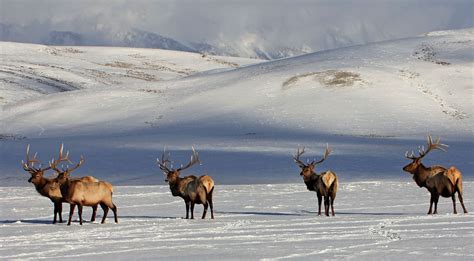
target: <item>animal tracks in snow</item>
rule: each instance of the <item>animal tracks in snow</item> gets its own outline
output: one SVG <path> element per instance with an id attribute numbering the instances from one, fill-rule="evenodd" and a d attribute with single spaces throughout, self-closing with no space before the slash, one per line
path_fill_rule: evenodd
<path id="1" fill-rule="evenodd" d="M 468 114 L 463 111 L 455 106 L 451 104 L 447 101 L 440 95 L 435 93 L 434 91 L 427 87 L 427 84 L 420 78 L 420 73 L 406 69 L 403 69 L 398 72 L 400 72 L 400 76 L 408 81 L 411 85 L 416 87 L 419 91 L 433 100 L 438 104 L 443 113 L 455 119 L 464 119 L 469 117 Z"/>

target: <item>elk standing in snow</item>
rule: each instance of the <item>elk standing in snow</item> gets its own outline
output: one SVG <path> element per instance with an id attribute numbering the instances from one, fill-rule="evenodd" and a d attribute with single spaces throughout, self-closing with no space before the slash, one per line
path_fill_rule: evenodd
<path id="1" fill-rule="evenodd" d="M 309 191 L 315 191 L 317 195 L 318 201 L 318 215 L 321 215 L 321 205 L 322 197 L 324 197 L 325 213 L 326 216 L 329 216 L 329 206 L 331 206 L 332 216 L 335 216 L 333 204 L 335 199 L 338 187 L 338 179 L 335 173 L 329 170 L 317 175 L 315 171 L 315 166 L 325 160 L 331 152 L 331 149 L 327 146 L 325 153 L 322 159 L 318 161 L 314 160 L 310 163 L 306 164 L 300 160 L 300 156 L 305 152 L 304 148 L 300 151 L 299 147 L 296 154 L 293 158 L 297 164 L 301 169 L 300 175 L 302 176 L 305 183 Z"/>
<path id="2" fill-rule="evenodd" d="M 428 214 L 437 214 L 437 207 L 439 196 L 448 197 L 452 198 L 454 214 L 457 214 L 455 194 L 457 191 L 459 200 L 464 211 L 464 213 L 468 213 L 463 203 L 462 190 L 462 174 L 457 168 L 453 166 L 448 169 L 441 166 L 436 166 L 426 167 L 422 164 L 421 159 L 434 149 L 445 151 L 448 146 L 444 144 L 440 144 L 440 139 L 438 138 L 434 144 L 430 135 L 428 137 L 428 147 L 426 150 L 423 146 L 419 148 L 419 154 L 418 158 L 413 151 L 409 154 L 407 150 L 405 157 L 413 161 L 413 162 L 403 167 L 403 170 L 413 175 L 413 178 L 418 186 L 427 188 L 431 195 L 430 206 Z M 432 212 L 432 206 L 434 202 L 434 212 Z"/>
<path id="3" fill-rule="evenodd" d="M 28 145 L 26 151 L 26 162 L 22 161 L 22 165 L 24 170 L 30 173 L 31 177 L 27 182 L 34 184 L 35 188 L 39 194 L 50 199 L 54 205 L 54 213 L 53 224 L 57 223 L 57 214 L 59 217 L 59 222 L 62 223 L 62 202 L 64 202 L 60 189 L 56 186 L 53 185 L 53 180 L 48 178 L 44 178 L 44 172 L 52 168 L 49 166 L 42 169 L 40 165 L 37 169 L 34 164 L 39 162 L 36 152 L 32 159 L 29 158 L 29 151 L 30 145 Z M 62 150 L 63 146 L 61 145 L 60 153 L 60 157 L 53 162 L 58 165 L 60 162 L 68 160 L 67 156 L 62 158 Z M 93 182 L 98 180 L 91 176 L 86 176 L 79 179 L 81 180 Z M 92 221 L 95 220 L 95 210 L 97 206 L 93 207 L 93 213 L 91 219 Z"/>
<path id="4" fill-rule="evenodd" d="M 199 161 L 198 155 L 193 146 L 192 148 L 193 152 L 190 161 L 186 166 L 182 166 L 178 169 L 168 168 L 167 164 L 172 162 L 169 159 L 169 152 L 166 156 L 166 150 L 162 153 L 161 160 L 157 158 L 157 162 L 160 168 L 166 176 L 166 180 L 165 181 L 169 183 L 170 189 L 173 196 L 178 196 L 184 199 L 186 206 L 186 219 L 189 219 L 189 209 L 191 209 L 191 219 L 194 219 L 194 204 L 203 204 L 204 208 L 202 219 L 204 219 L 206 215 L 208 207 L 209 205 L 211 212 L 211 219 L 214 219 L 212 195 L 214 188 L 214 182 L 210 176 L 205 175 L 198 177 L 191 175 L 192 176 L 179 177 L 181 171 L 190 167 Z"/>
<path id="5" fill-rule="evenodd" d="M 83 222 L 82 213 L 83 206 L 92 206 L 94 211 L 93 216 L 96 213 L 97 205 L 100 205 L 104 212 L 101 223 L 104 224 L 110 207 L 114 214 L 115 223 L 118 223 L 117 212 L 117 208 L 112 201 L 113 187 L 110 183 L 103 181 L 97 181 L 93 182 L 80 180 L 70 179 L 69 177 L 72 172 L 84 163 L 84 159 L 81 155 L 81 160 L 75 167 L 71 168 L 66 167 L 65 169 L 59 170 L 54 162 L 50 162 L 50 167 L 58 172 L 58 176 L 53 180 L 54 184 L 52 186 L 60 189 L 64 201 L 70 203 L 70 211 L 67 225 L 71 225 L 72 218 L 76 204 L 78 207 L 78 213 L 81 226 Z"/>

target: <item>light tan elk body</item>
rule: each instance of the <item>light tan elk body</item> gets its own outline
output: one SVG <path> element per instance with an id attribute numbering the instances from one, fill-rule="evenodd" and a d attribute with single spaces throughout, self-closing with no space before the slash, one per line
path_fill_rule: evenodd
<path id="1" fill-rule="evenodd" d="M 30 172 L 31 178 L 27 181 L 34 185 L 37 192 L 41 195 L 50 199 L 53 203 L 54 207 L 53 211 L 54 213 L 53 224 L 57 223 L 57 216 L 59 216 L 59 222 L 62 223 L 62 202 L 65 202 L 60 191 L 59 187 L 53 185 L 53 180 L 48 178 L 44 177 L 44 173 L 51 168 L 50 166 L 43 168 L 39 167 L 37 168 L 33 165 L 40 162 L 37 158 L 37 154 L 36 153 L 32 159 L 29 158 L 29 146 L 28 144 L 26 155 L 26 162 L 22 161 L 22 165 L 25 171 Z M 91 182 L 98 181 L 97 179 L 91 176 L 81 177 L 80 180 L 85 181 Z M 95 220 L 95 214 L 97 206 L 93 207 L 93 213 L 91 218 L 91 222 Z M 57 165 L 61 161 L 67 160 L 67 158 L 60 157 L 55 161 Z"/>
<path id="2" fill-rule="evenodd" d="M 331 151 L 331 150 L 328 146 L 322 159 L 318 161 L 314 160 L 310 163 L 306 164 L 300 160 L 300 156 L 305 152 L 304 147 L 301 151 L 298 149 L 294 159 L 296 163 L 301 169 L 300 175 L 302 176 L 305 183 L 309 191 L 315 191 L 317 195 L 318 201 L 318 215 L 321 215 L 321 205 L 322 199 L 324 196 L 325 215 L 329 217 L 329 206 L 331 206 L 332 217 L 335 215 L 334 208 L 333 204 L 335 199 L 338 187 L 338 179 L 335 173 L 329 170 L 318 174 L 314 171 L 317 164 L 321 163 L 327 158 Z"/>
<path id="3" fill-rule="evenodd" d="M 194 208 L 195 204 L 203 204 L 204 208 L 202 219 L 204 219 L 206 215 L 208 207 L 209 205 L 211 212 L 211 219 L 214 219 L 212 198 L 214 187 L 214 180 L 209 176 L 205 175 L 198 177 L 190 175 L 192 176 L 179 177 L 181 171 L 190 167 L 199 161 L 198 155 L 193 146 L 192 150 L 193 153 L 188 164 L 177 169 L 168 168 L 167 164 L 170 163 L 169 154 L 165 157 L 166 151 L 163 152 L 161 159 L 157 159 L 157 162 L 160 168 L 166 176 L 166 180 L 169 184 L 172 195 L 181 197 L 185 201 L 186 209 L 186 219 L 189 219 L 189 209 L 191 209 L 191 219 L 194 219 Z"/>
<path id="4" fill-rule="evenodd" d="M 70 209 L 68 223 L 67 225 L 71 225 L 72 216 L 73 216 L 76 204 L 78 207 L 78 213 L 81 226 L 83 222 L 82 213 L 83 206 L 95 206 L 95 211 L 98 205 L 100 205 L 104 212 L 101 223 L 104 224 L 110 207 L 114 214 L 115 223 L 118 223 L 117 208 L 112 201 L 113 187 L 110 183 L 103 181 L 90 182 L 86 181 L 70 179 L 69 176 L 72 171 L 76 169 L 84 163 L 84 159 L 81 155 L 81 161 L 72 169 L 66 168 L 61 171 L 53 164 L 49 165 L 59 173 L 57 177 L 53 180 L 54 184 L 53 186 L 60 188 L 61 193 L 63 196 L 64 201 L 70 203 Z"/>
<path id="5" fill-rule="evenodd" d="M 427 188 L 431 195 L 428 214 L 437 214 L 437 207 L 439 196 L 448 197 L 452 198 L 454 214 L 457 214 L 455 194 L 457 191 L 459 200 L 464 211 L 464 213 L 468 213 L 464 205 L 462 195 L 463 191 L 462 186 L 462 174 L 457 168 L 453 166 L 448 169 L 441 166 L 437 166 L 425 167 L 420 160 L 429 153 L 433 149 L 438 149 L 446 152 L 447 145 L 441 144 L 440 143 L 439 137 L 434 144 L 431 136 L 428 136 L 428 148 L 420 147 L 418 157 L 416 157 L 412 151 L 410 155 L 407 150 L 405 156 L 413 162 L 403 167 L 403 170 L 413 175 L 413 178 L 418 186 Z M 434 202 L 434 212 L 431 210 Z"/>

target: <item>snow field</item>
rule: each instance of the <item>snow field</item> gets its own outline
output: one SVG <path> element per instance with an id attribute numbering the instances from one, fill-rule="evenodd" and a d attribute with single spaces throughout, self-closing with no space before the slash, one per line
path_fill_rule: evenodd
<path id="1" fill-rule="evenodd" d="M 317 201 L 315 193 L 307 191 L 302 181 L 298 184 L 244 185 L 217 185 L 214 195 L 216 220 L 184 220 L 185 207 L 182 199 L 172 197 L 168 186 L 115 186 L 114 198 L 119 212 L 119 224 L 114 224 L 110 215 L 105 225 L 87 222 L 81 227 L 76 220 L 70 227 L 63 224 L 52 225 L 52 205 L 49 200 L 38 195 L 33 187 L 0 187 L 0 246 L 0 257 L 5 260 L 46 258 L 51 259 L 116 259 L 120 260 L 139 259 L 170 259 L 223 260 L 246 259 L 250 260 L 309 259 L 340 259 L 353 258 L 361 260 L 399 259 L 410 260 L 439 260 L 443 259 L 466 260 L 474 258 L 474 216 L 470 214 L 452 215 L 451 199 L 440 198 L 438 215 L 426 215 L 429 205 L 429 193 L 407 178 L 406 181 L 371 181 L 342 183 L 335 202 L 336 217 L 317 217 Z M 472 212 L 474 200 L 474 182 L 464 182 L 464 195 L 466 207 Z M 202 212 L 202 205 L 197 205 L 194 212 L 198 217 Z M 90 219 L 91 209 L 85 207 L 84 218 Z M 67 217 L 68 207 L 64 203 L 63 217 Z M 102 216 L 99 209 L 98 220 Z"/>

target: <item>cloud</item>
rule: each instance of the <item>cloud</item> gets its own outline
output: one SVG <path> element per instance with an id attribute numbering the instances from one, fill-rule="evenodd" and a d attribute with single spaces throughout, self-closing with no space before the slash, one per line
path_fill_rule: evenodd
<path id="1" fill-rule="evenodd" d="M 138 29 L 156 33 L 186 42 L 205 42 L 215 45 L 225 45 L 243 49 L 251 43 L 269 49 L 287 48 L 304 49 L 313 51 L 350 45 L 412 36 L 430 31 L 470 27 L 474 26 L 472 13 L 474 1 L 450 0 L 370 0 L 351 1 L 347 0 L 318 1 L 290 0 L 272 0 L 254 1 L 244 0 L 218 1 L 206 0 L 197 1 L 187 0 L 165 1 L 125 0 L 114 1 L 70 0 L 0 0 L 0 23 L 16 26 L 29 32 L 21 36 L 30 42 L 40 42 L 52 31 L 73 31 L 92 37 L 97 43 L 107 44 L 116 32 Z"/>

